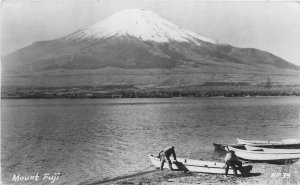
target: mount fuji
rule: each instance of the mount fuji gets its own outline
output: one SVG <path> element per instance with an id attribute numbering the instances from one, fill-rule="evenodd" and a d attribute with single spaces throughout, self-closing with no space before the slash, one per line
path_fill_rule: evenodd
<path id="1" fill-rule="evenodd" d="M 259 75 L 265 80 L 265 76 L 276 75 L 282 76 L 298 73 L 298 66 L 288 62 L 281 58 L 267 52 L 251 48 L 240 48 L 225 44 L 219 44 L 214 40 L 188 30 L 184 29 L 151 11 L 140 9 L 127 9 L 119 12 L 98 23 L 79 30 L 69 35 L 51 41 L 40 41 L 14 52 L 2 58 L 3 84 L 12 85 L 59 86 L 88 84 L 89 85 L 96 85 L 108 83 L 113 84 L 142 84 L 146 85 L 153 84 L 197 84 L 209 81 L 245 81 L 253 83 L 261 83 L 251 77 Z M 192 73 L 197 75 L 192 77 Z"/>
<path id="2" fill-rule="evenodd" d="M 148 10 L 144 10 L 128 9 L 115 14 L 101 22 L 79 31 L 66 37 L 67 40 L 88 39 L 104 39 L 112 37 L 131 36 L 139 39 L 145 41 L 151 41 L 161 43 L 174 41 L 181 42 L 190 42 L 201 45 L 200 44 L 199 40 L 212 43 L 216 43 L 213 40 L 184 29 L 177 25 L 161 17 L 157 14 Z"/>

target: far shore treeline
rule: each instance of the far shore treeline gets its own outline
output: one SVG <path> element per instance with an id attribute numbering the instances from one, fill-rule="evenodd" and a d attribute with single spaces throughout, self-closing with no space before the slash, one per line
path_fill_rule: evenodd
<path id="1" fill-rule="evenodd" d="M 297 86 L 293 85 L 271 85 L 269 84 L 253 85 L 247 83 L 231 82 L 214 82 L 210 83 L 205 83 L 201 85 L 171 86 L 149 86 L 127 85 L 110 85 L 88 86 L 64 87 L 30 87 L 2 86 L 1 93 L 1 99 L 24 99 L 47 98 L 71 98 L 75 99 L 80 98 L 160 98 L 183 97 L 219 97 L 217 96 L 231 97 L 266 96 L 300 96 L 300 85 Z"/>

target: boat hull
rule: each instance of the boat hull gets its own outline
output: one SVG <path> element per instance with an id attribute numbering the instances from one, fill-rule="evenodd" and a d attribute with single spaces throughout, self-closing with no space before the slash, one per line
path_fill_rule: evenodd
<path id="1" fill-rule="evenodd" d="M 300 150 L 300 141 L 296 139 L 288 139 L 281 141 L 269 141 L 251 140 L 246 140 L 237 138 L 237 140 L 238 144 L 245 145 L 261 147 L 270 148 L 299 148 Z"/>
<path id="2" fill-rule="evenodd" d="M 206 161 L 187 159 L 181 158 L 177 158 L 178 163 L 174 164 L 172 164 L 172 168 L 175 170 L 179 170 L 186 171 L 201 173 L 220 174 L 224 174 L 225 172 L 225 163 L 220 162 Z M 160 167 L 160 160 L 157 156 L 149 155 L 149 157 L 153 165 L 158 168 Z M 252 169 L 252 165 L 246 165 L 242 167 L 244 168 L 244 174 L 248 174 Z M 233 175 L 234 173 L 232 168 L 229 168 L 228 174 Z M 169 168 L 169 165 L 165 163 L 163 168 Z M 241 172 L 237 171 L 238 175 L 239 174 Z"/>
<path id="3" fill-rule="evenodd" d="M 274 141 L 268 141 L 250 140 L 245 140 L 237 138 L 237 140 L 238 144 L 245 145 L 260 147 L 269 148 L 276 148 L 281 149 L 279 148 L 286 149 L 300 149 L 300 142 L 297 141 L 299 140 L 292 140 Z"/>
<path id="4" fill-rule="evenodd" d="M 246 140 L 237 138 L 238 145 L 239 144 L 284 144 L 283 141 L 270 141 L 254 140 Z"/>
<path id="5" fill-rule="evenodd" d="M 216 150 L 226 150 L 227 152 L 227 146 L 230 146 L 241 149 L 245 149 L 245 146 L 241 144 L 225 144 L 213 143 L 213 147 L 214 146 Z"/>
<path id="6" fill-rule="evenodd" d="M 247 145 L 245 145 L 245 148 L 249 151 L 261 151 L 269 153 L 300 153 L 300 149 L 281 149 L 269 148 L 259 147 Z"/>
<path id="7" fill-rule="evenodd" d="M 251 161 L 268 162 L 285 163 L 286 161 L 293 160 L 299 160 L 300 156 L 300 153 L 279 153 L 259 151 L 253 151 L 243 150 L 228 146 L 229 150 L 233 150 L 237 156 L 238 157 L 242 159 Z"/>

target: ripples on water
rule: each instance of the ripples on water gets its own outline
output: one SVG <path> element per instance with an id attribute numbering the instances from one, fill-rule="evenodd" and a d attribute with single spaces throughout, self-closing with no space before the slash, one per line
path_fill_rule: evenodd
<path id="1" fill-rule="evenodd" d="M 13 184 L 11 180 L 13 174 L 29 175 L 60 172 L 62 175 L 56 184 L 74 184 L 95 182 L 105 178 L 128 174 L 143 170 L 151 166 L 147 154 L 157 154 L 163 148 L 169 145 L 174 145 L 178 156 L 199 159 L 210 159 L 214 156 L 212 142 L 235 143 L 235 138 L 279 140 L 288 138 L 299 137 L 300 129 L 299 117 L 300 113 L 300 98 L 216 98 L 202 99 L 184 98 L 162 99 L 108 99 L 96 100 L 92 99 L 68 100 L 2 100 L 1 136 L 2 140 L 2 178 L 8 183 Z M 45 181 L 31 181 L 27 184 L 50 184 Z"/>

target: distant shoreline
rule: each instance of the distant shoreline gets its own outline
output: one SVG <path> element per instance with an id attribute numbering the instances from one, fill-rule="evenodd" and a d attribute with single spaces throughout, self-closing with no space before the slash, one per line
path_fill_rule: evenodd
<path id="1" fill-rule="evenodd" d="M 189 97 L 197 98 L 216 97 L 254 97 L 261 96 L 265 97 L 272 96 L 300 96 L 300 86 L 283 85 L 271 86 L 270 87 L 262 85 L 252 85 L 240 83 L 226 83 L 216 84 L 212 84 L 181 86 L 154 86 L 156 87 L 149 86 L 119 85 L 86 86 L 70 87 L 16 87 L 12 86 L 2 87 L 1 92 L 1 99 L 103 99 L 126 98 L 166 98 Z"/>
<path id="2" fill-rule="evenodd" d="M 221 98 L 240 97 L 248 98 L 249 97 L 300 97 L 300 95 L 298 94 L 296 95 L 265 95 L 247 96 L 238 96 L 234 95 L 230 96 L 206 96 L 196 97 L 190 96 L 172 97 L 153 97 L 155 96 L 147 97 L 122 97 L 118 98 L 104 97 L 67 97 L 58 97 L 52 96 L 54 97 L 45 96 L 27 97 L 15 96 L 17 97 L 6 96 L 2 96 L 1 99 L 124 99 L 133 98 L 131 99 L 137 98 L 135 99 L 142 98 L 163 98 L 161 99 L 168 98 L 212 98 L 217 97 Z"/>

